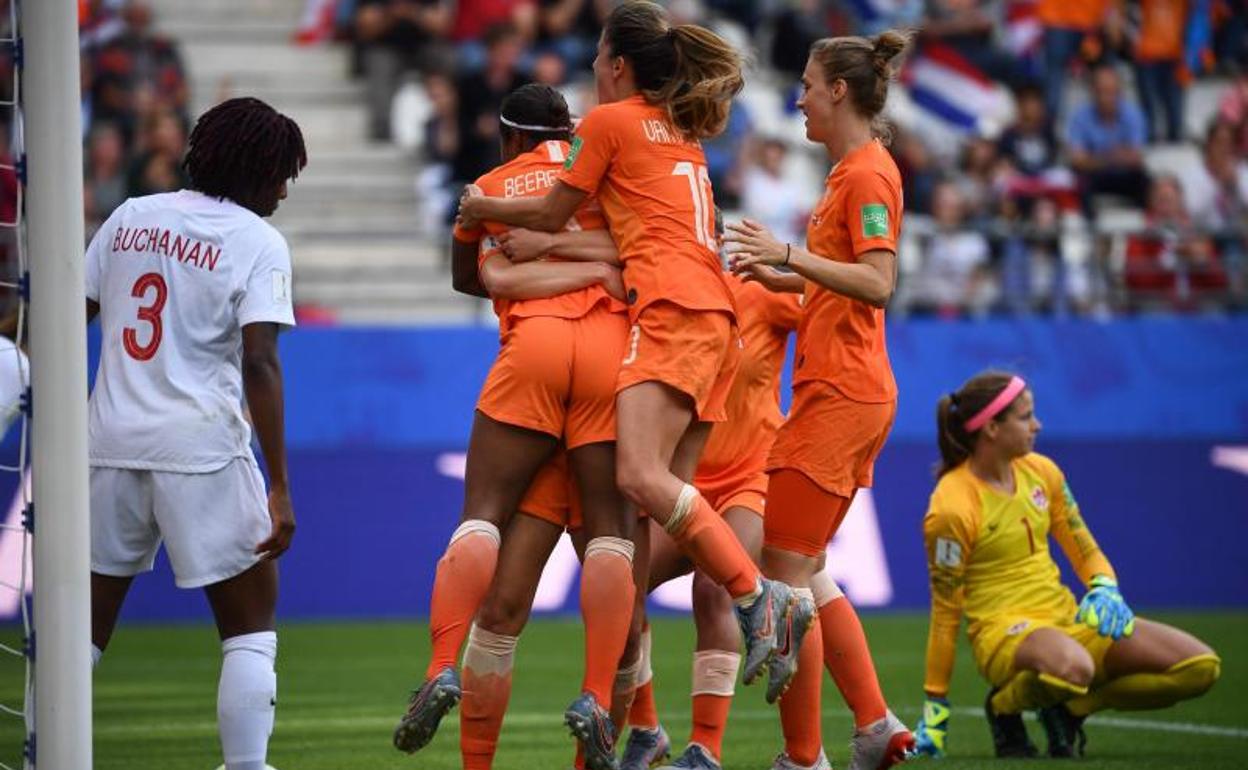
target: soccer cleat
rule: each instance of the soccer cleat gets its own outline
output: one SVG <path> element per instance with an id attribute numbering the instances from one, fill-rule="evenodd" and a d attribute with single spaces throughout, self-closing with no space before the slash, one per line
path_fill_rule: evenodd
<path id="1" fill-rule="evenodd" d="M 599 705 L 592 694 L 584 693 L 569 706 L 564 715 L 564 720 L 573 735 L 581 742 L 586 770 L 619 770 L 619 765 L 615 756 L 616 730 L 608 712 Z"/>
<path id="2" fill-rule="evenodd" d="M 393 742 L 396 748 L 407 753 L 412 753 L 426 746 L 434 736 L 441 720 L 461 698 L 462 692 L 458 673 L 448 666 L 431 679 L 425 681 L 411 696 L 407 710 L 394 731 Z"/>
<path id="3" fill-rule="evenodd" d="M 691 743 L 686 748 L 682 755 L 669 765 L 657 769 L 659 770 L 722 770 L 722 766 L 701 744 Z"/>
<path id="4" fill-rule="evenodd" d="M 768 683 L 765 697 L 768 703 L 775 703 L 787 689 L 797 671 L 801 647 L 804 637 L 813 625 L 817 617 L 817 610 L 812 599 L 802 596 L 795 596 L 788 614 L 781 627 L 780 643 L 768 664 Z"/>
<path id="5" fill-rule="evenodd" d="M 794 600 L 792 589 L 783 583 L 762 578 L 760 582 L 761 594 L 749 608 L 736 607 L 736 611 L 746 648 L 745 663 L 743 670 L 743 683 L 749 685 L 759 676 L 774 654 L 779 643 L 779 636 Z"/>
<path id="6" fill-rule="evenodd" d="M 816 762 L 810 766 L 803 766 L 796 763 L 784 752 L 778 755 L 773 762 L 770 770 L 832 770 L 832 766 L 825 753 L 821 750 Z"/>
<path id="7" fill-rule="evenodd" d="M 1086 735 L 1083 729 L 1084 718 L 1072 715 L 1063 703 L 1052 706 L 1039 709 L 1037 714 L 1046 734 L 1048 746 L 1048 756 L 1056 758 L 1069 758 L 1085 756 Z"/>
<path id="8" fill-rule="evenodd" d="M 866 727 L 856 730 L 851 742 L 851 756 L 847 770 L 883 770 L 903 762 L 912 755 L 915 747 L 915 739 L 911 732 L 890 710 L 884 717 Z"/>
<path id="9" fill-rule="evenodd" d="M 1029 738 L 1021 714 L 995 714 L 991 704 L 992 699 L 997 691 L 994 687 L 989 693 L 984 707 L 993 741 L 996 756 L 1000 758 L 1028 758 L 1037 756 L 1038 751 Z"/>
<path id="10" fill-rule="evenodd" d="M 670 756 L 671 743 L 668 736 L 661 726 L 652 729 L 633 727 L 630 731 L 620 763 L 620 770 L 647 770 Z"/>

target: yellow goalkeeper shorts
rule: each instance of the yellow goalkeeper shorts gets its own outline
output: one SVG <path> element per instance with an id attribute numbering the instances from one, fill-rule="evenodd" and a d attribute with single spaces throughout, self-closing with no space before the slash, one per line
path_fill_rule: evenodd
<path id="1" fill-rule="evenodd" d="M 1098 635 L 1096 629 L 1072 622 L 1055 621 L 1051 618 L 1041 618 L 1018 615 L 1004 615 L 999 618 L 979 623 L 971 640 L 973 656 L 981 674 L 995 687 L 1003 685 L 1016 671 L 1014 661 L 1019 646 L 1031 634 L 1041 628 L 1053 628 L 1069 636 L 1088 651 L 1092 657 L 1095 665 L 1094 681 L 1102 680 L 1104 672 L 1104 659 L 1113 641 L 1111 637 Z"/>

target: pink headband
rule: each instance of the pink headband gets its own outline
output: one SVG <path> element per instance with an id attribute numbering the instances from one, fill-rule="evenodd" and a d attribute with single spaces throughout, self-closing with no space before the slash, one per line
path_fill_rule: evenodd
<path id="1" fill-rule="evenodd" d="M 964 423 L 964 428 L 968 433 L 972 433 L 980 429 L 1001 412 L 1007 408 L 1026 387 L 1026 383 L 1021 377 L 1013 376 L 1007 385 L 990 403 Z"/>

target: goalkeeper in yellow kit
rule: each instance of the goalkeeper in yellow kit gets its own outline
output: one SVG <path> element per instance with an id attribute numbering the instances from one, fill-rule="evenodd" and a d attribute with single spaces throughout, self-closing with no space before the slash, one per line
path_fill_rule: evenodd
<path id="1" fill-rule="evenodd" d="M 1021 378 L 1005 373 L 990 372 L 978 375 L 939 401 L 938 432 L 942 463 L 923 527 L 931 582 L 932 606 L 926 660 L 924 716 L 916 731 L 918 752 L 944 756 L 950 716 L 948 693 L 959 626 L 965 616 L 974 659 L 992 688 L 985 705 L 997 757 L 1027 757 L 1036 755 L 1020 714 L 1036 708 L 1047 735 L 1049 756 L 1068 757 L 1083 751 L 1082 721 L 1091 713 L 1108 708 L 1135 710 L 1161 708 L 1205 693 L 1219 677 L 1220 661 L 1211 648 L 1188 633 L 1165 624 L 1134 617 L 1118 589 L 1114 570 L 1088 529 L 1062 472 L 1053 461 L 1032 451 L 1039 427 L 1032 395 Z M 1081 602 L 1063 585 L 1049 548 L 1049 535 L 1059 543 L 1087 590 Z"/>

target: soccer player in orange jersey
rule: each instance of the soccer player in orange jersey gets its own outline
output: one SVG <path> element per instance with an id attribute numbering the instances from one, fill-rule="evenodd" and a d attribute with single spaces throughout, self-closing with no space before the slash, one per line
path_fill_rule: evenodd
<path id="1" fill-rule="evenodd" d="M 762 567 L 766 575 L 791 583 L 809 596 L 821 587 L 814 579 L 827 544 L 841 522 L 858 487 L 871 486 L 873 463 L 887 437 L 895 415 L 897 391 L 885 347 L 883 309 L 895 288 L 897 241 L 902 213 L 901 178 L 874 125 L 885 103 L 893 59 L 906 47 L 906 37 L 890 30 L 872 39 L 852 37 L 816 41 L 802 77 L 803 92 L 797 104 L 806 117 L 807 138 L 825 146 L 833 166 L 824 196 L 810 218 L 806 248 L 777 241 L 763 226 L 749 220 L 728 226 L 734 272 L 752 272 L 775 284 L 804 282 L 805 304 L 797 338 L 793 406 L 771 449 Z M 800 658 L 797 677 L 781 703 L 786 751 L 777 758 L 774 768 L 826 768 L 820 722 L 821 656 L 825 659 L 855 716 L 851 770 L 874 770 L 900 762 L 913 745 L 913 736 L 886 706 L 858 617 L 841 595 L 821 603 L 819 621 L 801 647 L 779 656 Z M 770 266 L 786 265 L 795 275 L 778 277 Z"/>
<path id="2" fill-rule="evenodd" d="M 629 300 L 630 333 L 617 384 L 618 450 L 616 477 L 622 491 L 661 524 L 701 569 L 728 589 L 740 609 L 746 640 L 746 681 L 750 681 L 766 667 L 786 629 L 794 598 L 786 585 L 766 581 L 717 511 L 689 483 L 712 421 L 721 421 L 738 354 L 732 298 L 721 272 L 714 234 L 714 205 L 700 140 L 723 132 L 731 100 L 742 86 L 740 56 L 721 38 L 696 25 L 670 26 L 662 8 L 648 2 L 628 2 L 617 6 L 607 19 L 593 68 L 601 104 L 583 118 L 562 176 L 545 196 L 522 199 L 489 198 L 470 186 L 461 202 L 461 216 L 547 231 L 557 231 L 587 196 L 597 193 L 620 253 Z M 567 711 L 568 721 L 580 735 L 606 722 L 600 704 L 582 698 Z M 792 676 L 792 669 L 776 668 L 773 673 L 783 682 Z"/>
<path id="3" fill-rule="evenodd" d="M 964 616 L 976 666 L 993 688 L 984 704 L 998 757 L 1035 756 L 1022 716 L 1023 710 L 1038 709 L 1051 757 L 1070 757 L 1083 752 L 1082 722 L 1089 714 L 1108 708 L 1132 710 L 1161 708 L 1205 693 L 1219 678 L 1221 661 L 1209 646 L 1178 628 L 1134 616 L 1120 593 L 1113 568 L 1093 537 L 1061 469 L 1050 459 L 1033 451 L 1040 427 L 1032 394 L 1021 377 L 1003 372 L 984 372 L 940 400 L 937 421 L 941 468 L 923 525 L 931 582 L 932 604 L 926 661 L 924 716 L 917 731 L 920 752 L 944 757 L 950 712 L 948 694 L 958 633 Z M 1050 533 L 1060 545 L 1087 591 L 1079 604 L 1062 582 L 1048 542 Z"/>
<path id="4" fill-rule="evenodd" d="M 791 293 L 773 293 L 756 282 L 729 275 L 743 343 L 741 363 L 727 401 L 727 420 L 714 426 L 696 470 L 694 484 L 722 516 L 756 560 L 762 543 L 764 502 L 767 486 L 766 464 L 768 451 L 782 420 L 779 389 L 788 335 L 797 328 L 801 312 L 801 296 Z M 686 750 L 669 767 L 684 769 L 717 770 L 720 766 L 722 740 L 740 663 L 738 630 L 728 593 L 699 570 L 694 572 L 693 611 L 698 636 L 693 661 L 692 730 Z M 643 770 L 667 754 L 670 744 L 658 721 L 649 662 L 649 630 L 642 637 L 640 676 L 628 722 L 632 727 L 622 758 L 621 770 Z M 690 563 L 658 528 L 651 532 L 651 561 L 650 584 L 653 588 L 692 569 Z"/>
<path id="5" fill-rule="evenodd" d="M 466 468 L 464 518 L 438 566 L 431 606 L 432 656 L 423 685 L 416 691 L 394 734 L 395 746 L 410 753 L 429 743 L 443 714 L 460 698 L 461 688 L 454 664 L 470 622 L 491 582 L 498 559 L 501 526 L 512 516 L 538 470 L 562 440 L 582 494 L 588 534 L 582 590 L 597 594 L 604 584 L 632 586 L 632 509 L 614 485 L 615 377 L 628 332 L 623 306 L 607 289 L 622 293 L 617 270 L 607 265 L 553 262 L 512 266 L 493 239 L 507 228 L 495 223 L 462 222 L 456 229 L 453 254 L 458 284 L 468 283 L 464 262 L 478 262 L 481 281 L 494 297 L 500 320 L 501 348 L 478 401 Z M 480 186 L 499 196 L 538 196 L 552 184 L 567 154 L 570 119 L 563 97 L 547 86 L 522 86 L 505 99 L 500 110 L 503 155 L 510 160 L 477 181 Z M 608 698 L 623 647 L 612 652 L 591 635 L 598 657 L 590 656 L 585 691 Z M 602 230 L 602 217 L 591 201 L 577 209 L 569 230 Z M 614 593 L 626 597 L 625 609 L 593 625 L 625 636 L 633 599 L 616 586 Z M 582 602 L 587 615 L 613 612 L 610 606 L 596 600 Z"/>

